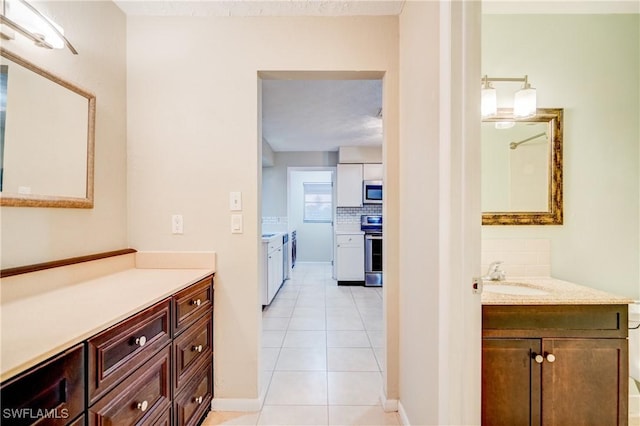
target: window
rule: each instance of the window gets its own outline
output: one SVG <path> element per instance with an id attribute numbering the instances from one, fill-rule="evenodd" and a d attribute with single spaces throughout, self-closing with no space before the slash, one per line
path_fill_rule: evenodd
<path id="1" fill-rule="evenodd" d="M 329 183 L 303 183 L 304 189 L 304 222 L 314 222 L 323 223 L 332 221 L 332 183 L 328 182 Z"/>

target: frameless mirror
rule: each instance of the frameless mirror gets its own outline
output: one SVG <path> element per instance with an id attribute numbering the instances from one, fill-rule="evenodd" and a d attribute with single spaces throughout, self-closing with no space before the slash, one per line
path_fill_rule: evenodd
<path id="1" fill-rule="evenodd" d="M 481 134 L 481 200 L 483 216 L 482 221 L 483 225 L 550 225 L 563 224 L 562 187 L 562 147 L 563 109 L 538 109 L 535 116 L 526 118 L 514 118 L 512 110 L 500 110 L 497 115 L 483 120 Z"/>
<path id="2" fill-rule="evenodd" d="M 0 206 L 93 208 L 94 126 L 95 120 L 95 96 L 71 83 L 60 78 L 8 51 L 0 48 Z"/>

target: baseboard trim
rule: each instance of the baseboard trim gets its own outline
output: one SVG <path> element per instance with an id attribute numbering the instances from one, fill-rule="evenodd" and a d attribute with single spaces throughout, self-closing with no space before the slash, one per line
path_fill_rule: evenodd
<path id="1" fill-rule="evenodd" d="M 402 425 L 406 426 L 410 426 L 410 423 L 405 410 L 401 402 L 399 400 L 398 402 L 398 412 L 400 419 Z"/>
<path id="2" fill-rule="evenodd" d="M 397 412 L 398 410 L 398 400 L 396 399 L 388 399 L 384 391 L 382 388 L 380 396 L 380 401 L 383 411 L 388 412 Z"/>
<path id="3" fill-rule="evenodd" d="M 263 403 L 263 398 L 247 399 L 219 398 L 214 398 L 211 403 L 211 411 L 224 411 L 247 412 L 257 412 L 261 410 Z"/>

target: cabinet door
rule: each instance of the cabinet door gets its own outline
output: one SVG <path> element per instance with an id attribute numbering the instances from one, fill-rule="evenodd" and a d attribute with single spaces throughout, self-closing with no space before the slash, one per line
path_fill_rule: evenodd
<path id="1" fill-rule="evenodd" d="M 543 350 L 544 359 L 542 377 L 542 420 L 544 425 L 627 425 L 628 386 L 627 381 L 628 363 L 626 345 L 626 339 L 543 339 Z"/>
<path id="2" fill-rule="evenodd" d="M 534 356 L 540 353 L 541 341 L 537 339 L 482 339 L 482 426 L 497 425 L 513 426 L 526 425 L 540 425 L 540 391 L 541 365 L 533 360 Z"/>
<path id="3" fill-rule="evenodd" d="M 340 281 L 364 281 L 364 235 L 338 235 L 336 249 L 336 278 Z"/>
<path id="4" fill-rule="evenodd" d="M 363 180 L 383 180 L 383 165 L 380 163 L 374 163 L 370 164 L 363 164 Z"/>
<path id="5" fill-rule="evenodd" d="M 337 207 L 362 207 L 362 197 L 363 169 L 362 164 L 337 164 Z"/>

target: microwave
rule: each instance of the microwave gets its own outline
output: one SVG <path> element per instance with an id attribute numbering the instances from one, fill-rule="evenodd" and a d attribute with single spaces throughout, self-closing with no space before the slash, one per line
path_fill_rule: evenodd
<path id="1" fill-rule="evenodd" d="M 380 180 L 365 180 L 363 183 L 363 204 L 381 204 L 383 199 L 383 182 Z"/>

